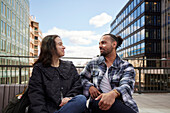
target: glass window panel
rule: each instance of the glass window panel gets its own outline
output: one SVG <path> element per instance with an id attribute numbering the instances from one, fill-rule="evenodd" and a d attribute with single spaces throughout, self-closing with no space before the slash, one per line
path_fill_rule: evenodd
<path id="1" fill-rule="evenodd" d="M 146 2 L 142 3 L 141 8 L 141 15 L 145 10 L 145 3 Z"/>
<path id="2" fill-rule="evenodd" d="M 144 29 L 142 30 L 141 31 L 141 40 L 145 39 L 145 29 Z"/>
<path id="3" fill-rule="evenodd" d="M 137 34 L 134 34 L 134 43 L 138 42 L 137 41 Z"/>
<path id="4" fill-rule="evenodd" d="M 157 29 L 157 39 L 160 39 L 161 37 L 160 29 Z M 169 31 L 169 33 L 170 33 L 170 32 Z M 169 38 L 169 40 L 170 40 L 170 39 Z"/>
<path id="5" fill-rule="evenodd" d="M 136 19 L 136 9 L 134 12 L 134 19 Z"/>
<path id="6" fill-rule="evenodd" d="M 131 56 L 135 55 L 132 53 L 134 53 L 133 48 L 132 46 L 131 49 Z"/>
<path id="7" fill-rule="evenodd" d="M 149 2 L 145 2 L 146 7 L 146 11 L 149 11 Z"/>
<path id="8" fill-rule="evenodd" d="M 145 43 L 141 43 L 141 53 L 144 53 L 145 51 Z"/>
<path id="9" fill-rule="evenodd" d="M 140 30 L 137 34 L 137 42 L 141 41 L 140 40 L 140 35 L 141 37 L 140 32 Z"/>
<path id="10" fill-rule="evenodd" d="M 144 15 L 141 19 L 141 27 L 144 26 L 145 22 L 145 17 Z"/>
<path id="11" fill-rule="evenodd" d="M 131 10 L 133 10 L 134 6 L 133 2 L 134 3 L 132 0 L 131 5 Z"/>
<path id="12" fill-rule="evenodd" d="M 137 9 L 137 17 L 141 14 L 140 7 L 140 5 Z"/>
<path id="13" fill-rule="evenodd" d="M 4 6 L 2 1 L 1 4 L 1 14 L 3 14 L 3 6 Z"/>
<path id="14" fill-rule="evenodd" d="M 134 0 L 134 7 L 136 7 L 136 0 Z"/>
<path id="15" fill-rule="evenodd" d="M 136 55 L 136 50 L 137 46 L 134 46 L 134 51 L 133 49 L 134 55 Z"/>
<path id="16" fill-rule="evenodd" d="M 131 46 L 134 42 L 134 36 L 132 34 L 131 39 Z"/>
<path id="17" fill-rule="evenodd" d="M 141 50 L 140 45 L 139 43 L 137 46 L 137 54 L 140 54 Z"/>

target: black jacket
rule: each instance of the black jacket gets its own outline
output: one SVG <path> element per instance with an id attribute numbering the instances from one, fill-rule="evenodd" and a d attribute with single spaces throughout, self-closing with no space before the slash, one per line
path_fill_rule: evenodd
<path id="1" fill-rule="evenodd" d="M 43 63 L 38 63 L 34 66 L 32 74 L 32 77 L 30 78 L 29 85 L 29 89 L 28 94 L 31 104 L 29 108 L 29 113 L 52 113 L 58 109 L 59 109 L 59 105 L 61 102 L 62 95 L 64 99 L 64 97 L 73 97 L 79 94 L 82 94 L 82 89 L 80 77 L 78 74 L 76 69 L 72 62 L 68 61 L 64 61 L 60 60 L 60 65 L 58 68 L 52 67 L 45 67 L 41 64 Z"/>

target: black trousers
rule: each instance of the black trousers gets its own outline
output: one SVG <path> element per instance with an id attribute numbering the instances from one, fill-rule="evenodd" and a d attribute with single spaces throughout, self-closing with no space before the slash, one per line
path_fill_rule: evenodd
<path id="1" fill-rule="evenodd" d="M 97 100 L 91 100 L 90 104 L 89 102 L 89 107 L 91 111 L 91 113 L 137 113 L 129 107 L 127 106 L 123 103 L 122 102 L 121 100 L 117 99 L 116 98 L 114 103 L 109 110 L 101 110 L 98 105 L 98 104 L 100 100 L 95 101 Z"/>

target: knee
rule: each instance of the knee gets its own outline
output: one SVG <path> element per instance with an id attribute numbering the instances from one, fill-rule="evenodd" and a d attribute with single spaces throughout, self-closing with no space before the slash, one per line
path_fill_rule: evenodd
<path id="1" fill-rule="evenodd" d="M 76 99 L 80 105 L 86 105 L 86 100 L 87 100 L 85 96 L 83 95 L 78 95 L 77 94 Z"/>
<path id="2" fill-rule="evenodd" d="M 81 103 L 85 103 L 87 99 L 86 98 L 84 95 L 77 95 L 76 97 Z"/>

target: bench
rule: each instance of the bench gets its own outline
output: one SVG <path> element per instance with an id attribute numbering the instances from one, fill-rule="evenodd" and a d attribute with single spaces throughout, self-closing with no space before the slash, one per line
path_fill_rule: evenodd
<path id="1" fill-rule="evenodd" d="M 2 109 L 5 108 L 5 107 L 8 103 L 10 100 L 11 99 L 16 95 L 20 93 L 25 89 L 23 88 L 27 85 L 21 84 L 9 84 L 11 85 L 7 84 L 0 84 L 0 113 L 2 113 Z"/>

